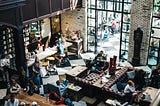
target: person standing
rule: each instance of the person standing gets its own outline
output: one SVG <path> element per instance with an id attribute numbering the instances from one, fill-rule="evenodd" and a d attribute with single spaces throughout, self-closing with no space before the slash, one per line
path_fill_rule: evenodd
<path id="1" fill-rule="evenodd" d="M 37 56 L 35 59 L 35 61 L 32 68 L 33 72 L 32 81 L 33 79 L 33 81 L 37 86 L 39 89 L 41 87 L 41 83 L 40 70 L 41 66 L 40 61 Z"/>
<path id="2" fill-rule="evenodd" d="M 104 26 L 104 30 L 102 34 L 102 44 L 104 44 L 104 41 L 108 39 L 109 33 L 108 26 Z"/>
<path id="3" fill-rule="evenodd" d="M 115 19 L 112 19 L 111 26 L 111 34 L 114 34 L 116 29 L 116 23 Z"/>

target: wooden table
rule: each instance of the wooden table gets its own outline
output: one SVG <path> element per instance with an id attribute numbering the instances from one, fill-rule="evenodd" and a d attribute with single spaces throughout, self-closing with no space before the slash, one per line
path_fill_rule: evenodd
<path id="1" fill-rule="evenodd" d="M 75 67 L 66 73 L 68 75 L 75 77 L 79 75 L 81 73 L 87 69 L 87 67 L 83 66 L 77 66 Z"/>
<path id="2" fill-rule="evenodd" d="M 68 87 L 67 88 L 68 95 L 70 99 L 77 101 L 78 101 L 82 98 L 81 93 L 82 93 L 81 90 L 82 92 L 82 87 L 81 87 L 77 85 L 72 84 L 74 83 L 69 83 Z"/>
<path id="3" fill-rule="evenodd" d="M 70 60 L 69 59 L 71 66 L 75 67 L 73 66 L 86 66 L 86 65 L 83 59 L 77 59 L 75 60 Z"/>
<path id="4" fill-rule="evenodd" d="M 158 89 L 151 87 L 147 87 L 141 94 L 139 97 L 140 99 L 140 104 L 143 106 L 160 106 L 160 89 Z M 147 93 L 150 94 L 151 98 L 151 100 L 145 100 L 143 99 L 143 95 Z"/>
<path id="5" fill-rule="evenodd" d="M 92 85 L 99 88 L 101 88 L 107 83 L 102 82 L 102 78 L 99 79 L 93 84 Z"/>
<path id="6" fill-rule="evenodd" d="M 18 98 L 20 102 L 24 102 L 31 105 L 31 104 L 33 101 L 37 102 L 39 106 L 67 106 L 65 104 L 57 105 L 56 105 L 54 100 L 49 100 L 49 101 L 46 99 L 47 98 L 34 93 L 32 96 L 28 95 L 26 92 L 20 91 L 16 96 L 17 100 Z"/>
<path id="7" fill-rule="evenodd" d="M 80 77 L 87 75 L 88 71 L 88 68 L 85 66 L 77 66 L 73 68 L 66 73 L 66 79 L 70 81 L 68 82 L 72 82 L 73 84 L 75 77 L 79 77 L 82 76 Z"/>
<path id="8" fill-rule="evenodd" d="M 54 47 L 50 48 L 46 48 L 45 51 L 43 51 L 35 55 L 40 59 L 38 60 L 42 60 L 56 53 L 57 53 L 57 49 L 55 45 Z M 30 66 L 34 64 L 35 60 L 34 58 L 30 58 L 28 61 L 28 66 Z M 66 48 L 72 45 L 72 43 L 66 42 L 65 42 L 63 46 L 65 47 L 63 48 Z"/>

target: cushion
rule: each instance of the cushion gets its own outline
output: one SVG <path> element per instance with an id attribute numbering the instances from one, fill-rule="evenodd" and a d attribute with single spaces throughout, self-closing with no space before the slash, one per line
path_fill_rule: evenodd
<path id="1" fill-rule="evenodd" d="M 130 80 L 134 79 L 135 75 L 135 70 L 131 71 L 126 72 L 128 79 L 132 79 Z"/>
<path id="2" fill-rule="evenodd" d="M 118 91 L 123 91 L 124 90 L 126 85 L 127 85 L 127 83 L 117 82 L 117 85 Z"/>
<path id="3" fill-rule="evenodd" d="M 115 84 L 110 88 L 113 89 L 114 91 L 118 91 L 117 85 Z"/>

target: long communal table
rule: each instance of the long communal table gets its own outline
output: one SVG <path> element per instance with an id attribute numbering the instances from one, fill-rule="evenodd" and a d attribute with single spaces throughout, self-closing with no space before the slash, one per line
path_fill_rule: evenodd
<path id="1" fill-rule="evenodd" d="M 54 47 L 50 48 L 46 48 L 45 51 L 43 51 L 35 55 L 40 59 L 38 60 L 42 60 L 56 53 L 57 53 L 57 49 L 55 45 Z M 32 66 L 34 64 L 35 60 L 35 58 L 30 58 L 28 61 L 28 66 Z M 72 45 L 73 44 L 69 42 L 65 42 L 63 45 L 64 48 L 66 48 Z"/>
<path id="2" fill-rule="evenodd" d="M 123 67 L 117 71 L 116 74 L 108 78 L 107 77 L 105 82 L 103 82 L 103 76 L 104 78 L 107 74 L 106 75 L 107 71 L 107 70 L 103 73 L 99 74 L 93 73 L 90 74 L 85 77 L 83 77 L 75 76 L 74 83 L 79 84 L 77 85 L 82 86 L 82 90 L 84 87 L 85 89 L 86 90 L 88 94 L 86 95 L 90 96 L 94 96 L 98 97 L 97 95 L 103 94 L 103 90 L 104 91 L 108 90 L 109 92 L 110 87 L 117 82 L 118 79 L 122 78 L 128 69 L 127 67 Z"/>
<path id="3" fill-rule="evenodd" d="M 160 89 L 155 88 L 151 87 L 147 87 L 139 96 L 139 100 L 141 105 L 144 106 L 160 106 Z M 151 99 L 152 100 L 145 100 L 145 97 L 142 97 L 147 94 L 148 94 L 149 94 Z"/>
<path id="4" fill-rule="evenodd" d="M 46 99 L 46 97 L 36 94 L 35 93 L 31 96 L 29 95 L 25 92 L 22 91 L 24 90 L 20 90 L 20 91 L 16 96 L 17 100 L 18 98 L 20 102 L 25 102 L 27 104 L 31 105 L 33 101 L 34 102 L 37 102 L 38 104 L 38 106 L 67 106 L 65 104 L 57 105 L 56 105 L 54 100 L 50 100 Z"/>

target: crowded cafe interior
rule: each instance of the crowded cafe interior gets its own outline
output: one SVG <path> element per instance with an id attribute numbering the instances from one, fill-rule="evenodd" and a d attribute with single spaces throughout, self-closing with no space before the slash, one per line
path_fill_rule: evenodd
<path id="1" fill-rule="evenodd" d="M 160 21 L 160 0 L 46 0 L 0 0 L 0 83 L 0 106 L 160 106 Z"/>

